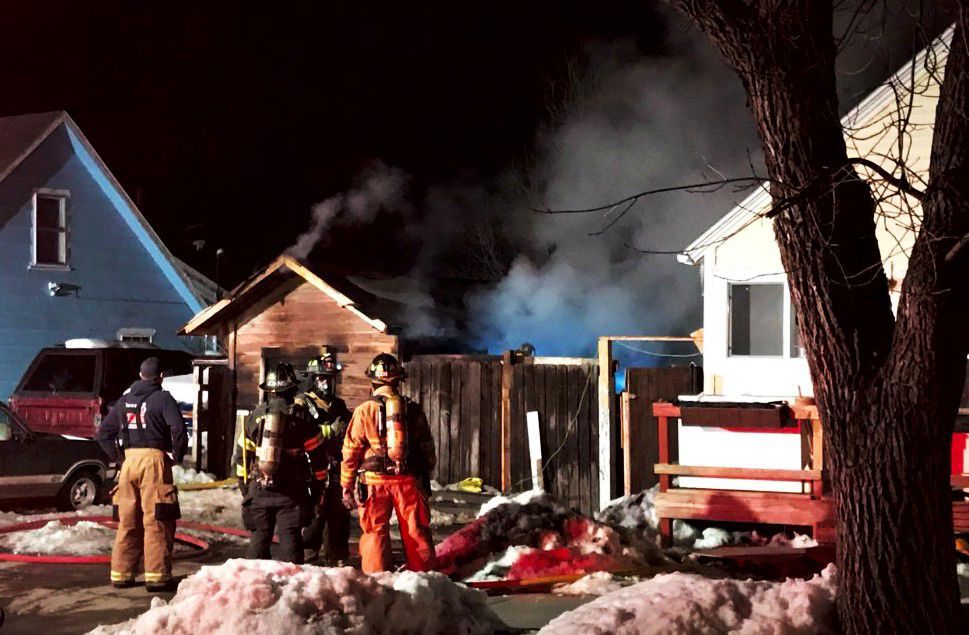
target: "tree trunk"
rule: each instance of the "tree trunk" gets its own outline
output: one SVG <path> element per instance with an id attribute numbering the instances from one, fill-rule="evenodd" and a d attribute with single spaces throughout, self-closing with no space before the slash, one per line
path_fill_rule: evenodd
<path id="1" fill-rule="evenodd" d="M 922 202 L 922 225 L 910 260 L 896 323 L 875 234 L 876 205 L 869 185 L 856 174 L 847 154 L 836 95 L 831 2 L 826 0 L 755 1 L 726 0 L 675 0 L 673 4 L 709 35 L 744 84 L 763 147 L 774 205 L 770 212 L 807 354 L 819 412 L 827 431 L 826 448 L 838 519 L 839 619 L 846 632 L 958 633 L 959 608 L 952 535 L 949 465 L 951 435 L 966 370 L 966 306 L 969 257 L 958 247 L 969 233 L 969 96 L 964 15 L 957 26 L 937 114 L 929 186 Z"/>

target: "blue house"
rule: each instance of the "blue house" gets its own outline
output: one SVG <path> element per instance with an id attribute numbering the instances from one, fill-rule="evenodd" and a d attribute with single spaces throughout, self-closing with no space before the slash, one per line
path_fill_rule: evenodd
<path id="1" fill-rule="evenodd" d="M 0 118 L 0 400 L 6 400 L 38 350 L 74 338 L 150 341 L 162 347 L 184 349 L 201 343 L 176 336 L 178 329 L 198 311 L 215 300 L 215 285 L 171 255 L 67 112 L 61 111 Z"/>

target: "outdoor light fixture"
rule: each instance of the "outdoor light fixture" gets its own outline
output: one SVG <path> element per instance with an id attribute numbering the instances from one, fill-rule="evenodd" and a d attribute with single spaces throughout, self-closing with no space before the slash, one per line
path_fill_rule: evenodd
<path id="1" fill-rule="evenodd" d="M 76 298 L 78 293 L 82 286 L 66 283 L 61 283 L 50 281 L 48 284 L 48 292 L 51 297 L 64 297 L 73 294 Z"/>

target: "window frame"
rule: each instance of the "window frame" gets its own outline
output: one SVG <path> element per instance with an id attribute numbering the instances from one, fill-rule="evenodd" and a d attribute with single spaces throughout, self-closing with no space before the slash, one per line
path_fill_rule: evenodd
<path id="1" fill-rule="evenodd" d="M 726 309 L 726 354 L 728 358 L 748 359 L 755 358 L 776 360 L 781 359 L 805 359 L 796 351 L 792 350 L 794 321 L 792 320 L 793 310 L 790 294 L 790 289 L 786 278 L 775 278 L 770 277 L 760 280 L 727 280 Z M 756 354 L 737 354 L 732 351 L 733 331 L 733 286 L 754 286 L 756 285 L 780 285 L 782 293 L 781 322 L 781 351 L 780 355 Z"/>
<path id="2" fill-rule="evenodd" d="M 29 269 L 64 271 L 71 271 L 70 224 L 70 192 L 66 190 L 39 188 L 34 191 L 31 200 L 32 205 L 31 220 L 31 253 Z M 53 199 L 59 201 L 59 219 L 62 225 L 58 230 L 62 243 L 63 262 L 54 263 L 44 262 L 38 262 L 37 252 L 38 242 L 38 198 Z M 61 252 L 61 243 L 59 243 L 59 255 Z"/>

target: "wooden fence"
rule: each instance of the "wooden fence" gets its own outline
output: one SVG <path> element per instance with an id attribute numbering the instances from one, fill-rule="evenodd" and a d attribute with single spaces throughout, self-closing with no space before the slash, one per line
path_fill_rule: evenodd
<path id="1" fill-rule="evenodd" d="M 652 467 L 658 462 L 658 450 L 657 425 L 652 413 L 653 403 L 660 400 L 671 401 L 679 395 L 698 392 L 703 382 L 697 376 L 697 370 L 689 367 L 672 367 L 668 368 L 631 368 L 626 370 L 626 385 L 621 407 L 623 493 L 628 495 L 653 486 L 659 481 Z M 674 443 L 677 435 L 671 434 Z"/>
<path id="2" fill-rule="evenodd" d="M 509 426 L 510 491 L 518 491 L 532 487 L 526 426 L 526 412 L 539 412 L 544 465 L 543 475 L 546 489 L 565 503 L 587 513 L 592 511 L 598 499 L 597 470 L 597 367 L 593 360 L 566 360 L 515 358 L 506 391 L 502 390 L 502 359 L 494 356 L 418 356 L 405 364 L 409 377 L 403 386 L 404 393 L 421 404 L 428 418 L 437 447 L 438 465 L 435 477 L 441 483 L 455 482 L 470 476 L 477 476 L 490 485 L 500 488 L 502 480 L 502 395 L 508 400 Z"/>

